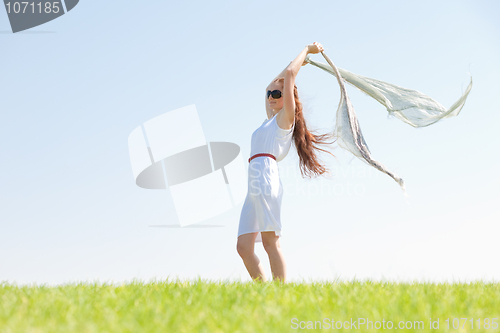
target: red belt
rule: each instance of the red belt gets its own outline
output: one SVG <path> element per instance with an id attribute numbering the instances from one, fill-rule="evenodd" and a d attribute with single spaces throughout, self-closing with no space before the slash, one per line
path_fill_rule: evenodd
<path id="1" fill-rule="evenodd" d="M 273 158 L 275 160 L 276 160 L 275 156 L 271 155 L 273 154 L 265 153 L 258 153 L 260 154 L 256 154 L 249 158 L 249 162 L 253 159 L 260 156 L 267 156 Z"/>

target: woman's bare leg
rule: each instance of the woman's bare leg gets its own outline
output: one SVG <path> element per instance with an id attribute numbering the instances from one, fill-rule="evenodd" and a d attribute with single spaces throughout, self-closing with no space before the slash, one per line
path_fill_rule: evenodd
<path id="1" fill-rule="evenodd" d="M 279 240 L 279 236 L 277 236 L 273 230 L 268 232 L 262 232 L 262 239 L 263 245 L 269 257 L 272 272 L 273 276 L 273 280 L 279 280 L 284 283 L 286 279 L 286 267 L 284 257 L 280 245 Z"/>
<path id="2" fill-rule="evenodd" d="M 253 281 L 254 280 L 266 282 L 266 279 L 264 271 L 263 266 L 254 251 L 254 246 L 257 233 L 249 233 L 238 236 L 237 249 L 238 253 L 242 259 Z"/>

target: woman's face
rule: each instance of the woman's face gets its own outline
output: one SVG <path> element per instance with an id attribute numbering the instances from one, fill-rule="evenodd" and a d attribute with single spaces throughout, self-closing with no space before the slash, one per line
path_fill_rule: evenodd
<path id="1" fill-rule="evenodd" d="M 283 99 L 283 87 L 280 83 L 276 82 L 273 82 L 268 86 L 267 90 L 274 91 L 274 90 L 278 90 L 282 92 L 282 96 L 278 99 L 275 99 L 271 96 L 267 97 L 267 102 L 270 108 L 276 110 L 274 111 L 278 111 L 282 109 L 284 104 Z"/>

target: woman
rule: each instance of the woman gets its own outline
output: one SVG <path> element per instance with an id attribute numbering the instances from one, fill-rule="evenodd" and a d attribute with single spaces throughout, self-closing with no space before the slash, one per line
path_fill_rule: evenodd
<path id="1" fill-rule="evenodd" d="M 330 144 L 334 142 L 324 142 L 332 134 L 315 135 L 308 131 L 302 111 L 302 105 L 299 99 L 295 79 L 300 67 L 307 64 L 304 59 L 309 53 L 316 54 L 323 51 L 322 44 L 314 42 L 304 48 L 296 58 L 273 80 L 266 90 L 266 103 L 267 119 L 258 129 L 253 132 L 251 142 L 251 157 L 249 163 L 248 193 L 240 217 L 238 233 L 237 250 L 253 280 L 266 281 L 264 271 L 259 259 L 254 252 L 254 242 L 262 242 L 269 257 L 273 278 L 285 282 L 286 276 L 286 268 L 279 241 L 281 230 L 280 210 L 282 201 L 283 189 L 279 176 L 277 162 L 281 161 L 287 154 L 293 138 L 300 161 L 300 168 L 303 176 L 320 175 L 328 171 L 325 167 L 319 163 L 314 150 L 316 149 L 331 153 L 323 149 L 317 148 L 314 144 Z"/>

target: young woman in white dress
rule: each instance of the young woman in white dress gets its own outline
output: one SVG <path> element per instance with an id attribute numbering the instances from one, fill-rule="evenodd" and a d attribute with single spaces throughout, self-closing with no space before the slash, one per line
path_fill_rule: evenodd
<path id="1" fill-rule="evenodd" d="M 269 150 L 278 152 L 280 156 L 273 156 L 265 151 L 255 151 L 251 158 L 249 176 L 249 193 L 245 202 L 240 219 L 237 244 L 237 251 L 253 280 L 266 281 L 265 273 L 259 259 L 254 252 L 254 246 L 255 242 L 261 241 L 269 257 L 273 279 L 285 282 L 286 278 L 286 267 L 279 241 L 281 233 L 280 209 L 282 190 L 276 163 L 286 156 L 288 149 L 277 149 L 283 143 L 279 141 L 281 136 L 294 142 L 300 161 L 300 168 L 302 176 L 313 177 L 321 175 L 329 171 L 319 161 L 314 150 L 319 150 L 331 153 L 316 146 L 316 144 L 330 144 L 334 142 L 326 142 L 325 139 L 332 138 L 332 134 L 315 135 L 308 130 L 302 111 L 302 105 L 299 99 L 295 79 L 301 66 L 306 65 L 305 58 L 309 53 L 316 54 L 324 50 L 320 43 L 315 42 L 307 45 L 293 61 L 274 79 L 266 89 L 266 110 L 268 120 L 257 129 L 252 136 L 252 150 L 259 150 L 263 141 L 267 142 Z M 256 169 L 261 177 L 254 177 L 257 181 L 257 189 L 263 191 L 252 193 L 250 188 L 251 178 L 255 173 Z M 266 156 L 256 156 L 258 153 L 267 153 Z M 262 195 L 267 189 L 272 194 Z M 267 137 L 254 137 L 259 135 Z"/>

